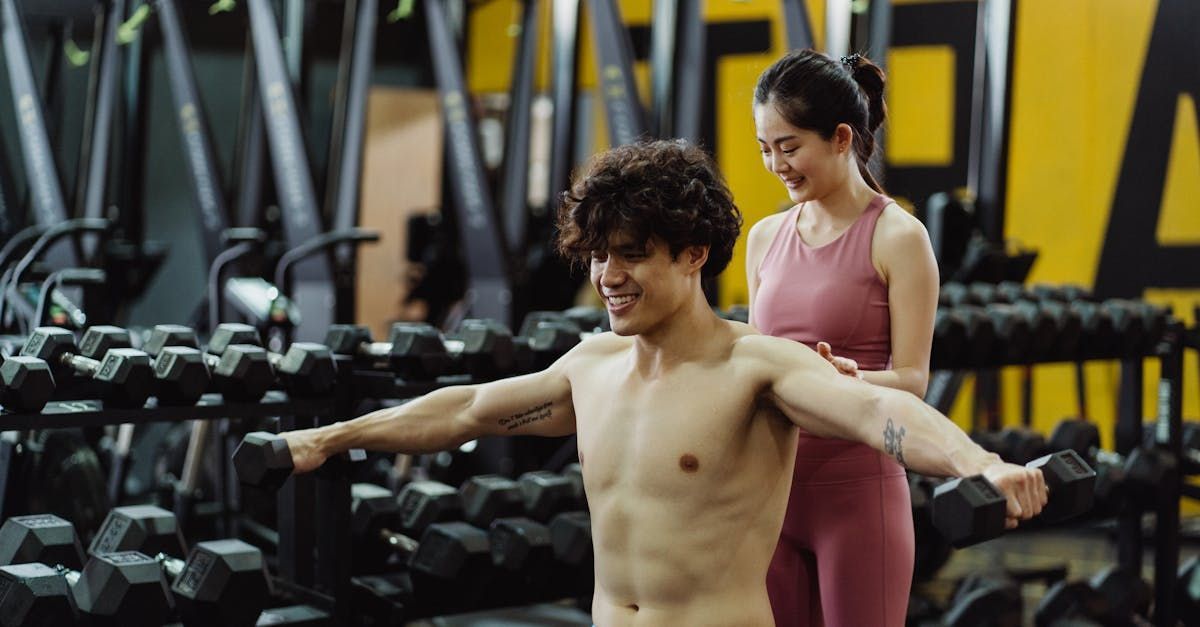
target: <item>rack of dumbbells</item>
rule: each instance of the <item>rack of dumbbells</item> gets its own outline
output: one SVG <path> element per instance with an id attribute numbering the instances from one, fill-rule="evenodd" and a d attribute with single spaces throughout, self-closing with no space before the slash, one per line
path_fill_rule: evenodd
<path id="1" fill-rule="evenodd" d="M 1097 471 L 1085 494 L 1073 494 L 1074 512 L 1102 513 L 1117 519 L 1117 564 L 1088 583 L 1063 581 L 1065 568 L 1023 575 L 1053 584 L 1038 611 L 1038 625 L 1072 617 L 1126 624 L 1136 614 L 1151 618 L 1146 612 L 1153 602 L 1153 624 L 1173 625 L 1180 615 L 1175 584 L 1180 542 L 1180 502 L 1184 476 L 1198 469 L 1184 457 L 1181 405 L 1183 326 L 1167 309 L 1137 300 L 1117 299 L 1097 300 L 1079 287 L 1035 286 L 1008 283 L 943 284 L 936 317 L 927 403 L 948 412 L 968 372 L 982 373 L 977 384 L 973 439 L 1012 463 L 1046 464 L 1044 454 L 1069 452 Z M 995 408 L 989 408 L 987 380 L 999 367 L 1074 362 L 1080 387 L 1081 414 L 1086 412 L 1082 367 L 1089 360 L 1118 360 L 1121 372 L 1114 451 L 1101 451 L 1099 430 L 1084 418 L 1062 421 L 1048 439 L 1029 429 L 1031 378 L 1026 376 L 1022 409 L 1023 427 L 1000 429 Z M 951 546 L 967 546 L 1001 533 L 979 535 L 964 526 L 988 501 L 986 491 L 965 493 L 958 482 L 940 483 L 913 475 L 910 480 L 918 539 L 916 577 L 929 577 L 947 561 Z M 1010 578 L 978 578 L 962 585 L 941 620 L 949 624 L 982 624 L 983 619 L 1014 611 L 1020 616 L 1020 584 Z M 1161 366 L 1155 422 L 1142 429 L 1144 359 L 1157 358 Z M 1154 554 L 1155 589 L 1142 581 L 1143 512 L 1155 513 Z M 1042 465 L 1052 489 L 1049 510 L 1059 509 L 1063 491 L 1054 487 L 1058 471 Z M 1035 525 L 1069 517 L 1053 513 L 1040 516 Z M 951 489 L 960 493 L 953 499 L 945 498 Z"/>
<path id="2" fill-rule="evenodd" d="M 592 582 L 590 528 L 579 468 L 573 464 L 560 473 L 542 471 L 525 473 L 515 480 L 495 474 L 470 477 L 458 488 L 433 480 L 409 480 L 397 491 L 372 483 L 338 483 L 338 494 L 316 504 L 323 517 L 337 511 L 337 550 L 352 567 L 327 584 L 338 590 L 336 608 L 358 608 L 343 617 L 358 624 L 372 620 L 377 624 L 396 624 L 409 619 L 566 598 L 590 598 Z M 411 384 L 397 385 L 396 381 L 426 381 L 426 389 L 520 374 L 544 367 L 582 340 L 581 327 L 562 313 L 531 313 L 515 338 L 507 328 L 493 321 L 467 320 L 446 338 L 428 324 L 394 323 L 387 342 L 373 342 L 366 328 L 336 324 L 325 339 L 356 398 L 398 401 L 414 395 Z M 234 464 L 241 482 L 260 492 L 282 491 L 302 477 L 291 477 L 291 457 L 277 436 L 268 432 L 248 433 L 234 454 Z M 344 478 L 349 476 L 346 459 L 325 472 Z"/>
<path id="3" fill-rule="evenodd" d="M 351 483 L 354 455 L 332 461 L 316 473 L 288 478 L 261 456 L 247 464 L 241 448 L 233 461 L 244 487 L 240 498 L 277 500 L 276 529 L 268 531 L 272 556 L 238 539 L 199 543 L 185 552 L 176 513 L 151 505 L 118 507 L 109 514 L 83 558 L 73 523 L 49 514 L 11 516 L 0 537 L 0 577 L 20 586 L 24 617 L 13 624 L 71 624 L 70 614 L 118 624 L 162 624 L 169 619 L 192 624 L 254 624 L 265 611 L 271 624 L 394 624 L 410 618 L 553 598 L 590 597 L 590 528 L 578 470 L 528 473 L 515 481 L 499 476 L 472 477 L 458 489 L 429 480 L 403 484 L 398 495 L 379 485 Z M 70 330 L 38 327 L 0 369 L 0 432 L 157 422 L 277 419 L 281 431 L 316 426 L 353 416 L 363 399 L 402 401 L 447 385 L 482 381 L 542 368 L 581 339 L 580 327 L 563 316 L 533 315 L 518 338 L 497 322 L 470 319 L 446 337 L 428 324 L 396 323 L 387 342 L 374 342 L 365 327 L 333 325 L 323 344 L 296 342 L 280 355 L 261 348 L 257 330 L 244 324 L 220 324 L 202 350 L 191 328 L 164 324 L 140 334 L 109 326 L 90 327 L 78 342 Z M 7 473 L 15 464 L 4 464 L 0 485 L 14 490 L 21 477 Z M 301 604 L 268 612 L 269 590 L 279 599 Z M 223 563 L 221 581 L 209 583 L 213 563 Z M 273 434 L 250 434 L 244 443 L 269 435 L 261 452 L 269 452 Z M 170 549 L 145 537 L 166 533 Z M 4 454 L 15 455 L 20 445 L 10 443 Z M 51 550 L 65 542 L 66 552 Z"/>

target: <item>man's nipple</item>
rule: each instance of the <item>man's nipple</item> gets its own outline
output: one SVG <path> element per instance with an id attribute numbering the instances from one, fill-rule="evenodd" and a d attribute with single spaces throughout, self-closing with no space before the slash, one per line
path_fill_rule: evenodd
<path id="1" fill-rule="evenodd" d="M 693 473 L 698 471 L 699 467 L 699 460 L 694 454 L 687 453 L 682 455 L 679 461 L 679 467 L 688 473 Z"/>

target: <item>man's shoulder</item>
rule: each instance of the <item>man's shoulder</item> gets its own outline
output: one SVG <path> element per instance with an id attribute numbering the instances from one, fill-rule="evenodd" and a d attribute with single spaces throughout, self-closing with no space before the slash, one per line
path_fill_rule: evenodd
<path id="1" fill-rule="evenodd" d="M 581 358 L 606 356 L 618 352 L 629 349 L 633 341 L 631 337 L 622 337 L 610 331 L 591 335 L 585 338 L 570 351 L 569 355 Z"/>
<path id="2" fill-rule="evenodd" d="M 805 344 L 789 339 L 762 334 L 747 325 L 749 331 L 736 338 L 734 344 L 732 358 L 742 360 L 772 368 L 802 366 L 817 354 Z"/>

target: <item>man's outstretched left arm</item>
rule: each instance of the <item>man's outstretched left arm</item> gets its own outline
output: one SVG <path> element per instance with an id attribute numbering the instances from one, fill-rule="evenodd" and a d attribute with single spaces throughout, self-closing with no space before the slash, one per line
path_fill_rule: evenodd
<path id="1" fill-rule="evenodd" d="M 1010 496 L 1010 513 L 1025 519 L 1037 513 L 1046 501 L 1046 487 L 1039 471 L 1005 463 L 996 455 L 981 448 L 945 416 L 910 393 L 874 385 L 841 374 L 828 362 L 802 344 L 782 339 L 758 336 L 752 338 L 753 354 L 761 359 L 766 383 L 764 392 L 793 423 L 817 435 L 863 442 L 892 457 L 906 468 L 932 476 L 967 476 L 983 474 Z"/>

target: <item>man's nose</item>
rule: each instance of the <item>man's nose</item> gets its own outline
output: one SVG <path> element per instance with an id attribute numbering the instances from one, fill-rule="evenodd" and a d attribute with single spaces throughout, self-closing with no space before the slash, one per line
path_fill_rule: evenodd
<path id="1" fill-rule="evenodd" d="M 611 287 L 620 285 L 626 279 L 626 274 L 623 268 L 619 264 L 615 264 L 611 260 L 604 264 L 600 274 L 600 282 L 602 286 Z"/>

